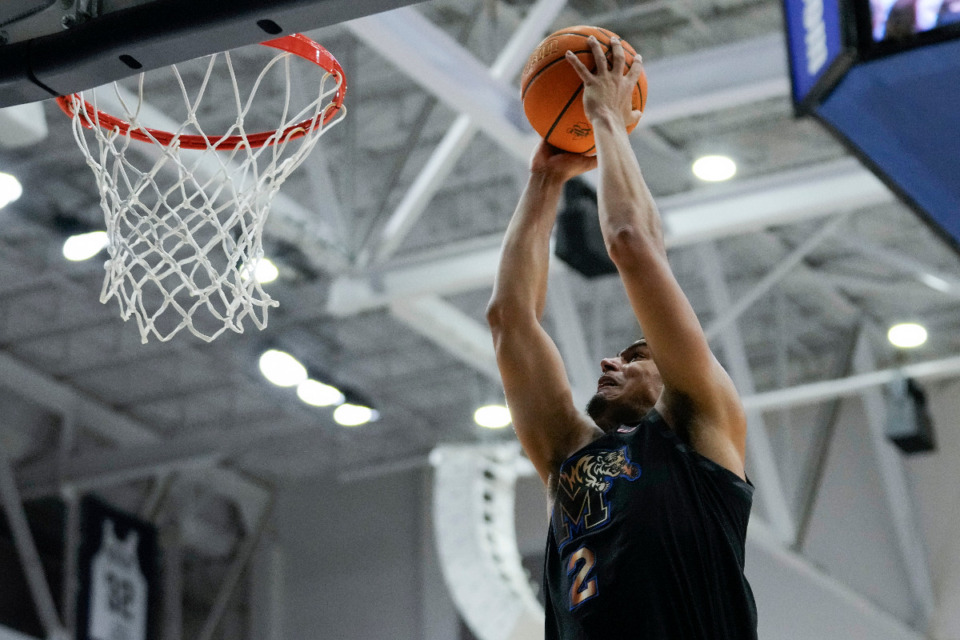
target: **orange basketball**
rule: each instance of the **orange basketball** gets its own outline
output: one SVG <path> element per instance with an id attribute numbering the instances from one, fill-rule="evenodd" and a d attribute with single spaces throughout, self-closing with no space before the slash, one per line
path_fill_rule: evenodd
<path id="1" fill-rule="evenodd" d="M 533 128 L 551 145 L 570 152 L 591 154 L 596 152 L 592 127 L 584 112 L 582 97 L 583 86 L 581 80 L 565 57 L 565 52 L 570 49 L 589 70 L 595 70 L 594 56 L 588 42 L 589 35 L 595 36 L 606 54 L 608 62 L 613 59 L 609 40 L 617 35 L 606 29 L 589 26 L 575 26 L 557 31 L 546 38 L 537 46 L 529 58 L 521 74 L 521 97 L 525 113 Z M 633 93 L 632 103 L 634 109 L 643 111 L 647 96 L 647 78 L 642 72 Z M 625 55 L 625 75 L 637 52 L 626 42 L 621 40 Z"/>

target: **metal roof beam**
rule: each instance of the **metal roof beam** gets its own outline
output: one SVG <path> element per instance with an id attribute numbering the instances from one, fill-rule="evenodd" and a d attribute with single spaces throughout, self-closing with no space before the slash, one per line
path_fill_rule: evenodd
<path id="1" fill-rule="evenodd" d="M 164 442 L 150 427 L 129 416 L 115 410 L 5 353 L 0 353 L 0 384 L 20 396 L 44 408 L 62 414 L 73 412 L 78 425 L 93 432 L 112 442 L 129 446 L 154 444 Z M 202 477 L 205 484 L 211 491 L 235 501 L 246 517 L 258 508 L 263 499 L 263 489 L 247 479 L 230 470 L 213 467 L 202 470 Z"/>
<path id="2" fill-rule="evenodd" d="M 850 211 L 893 201 L 893 196 L 879 180 L 860 166 L 856 159 L 848 158 L 815 167 L 785 172 L 718 188 L 711 188 L 659 199 L 667 246 L 674 247 Z M 492 286 L 499 259 L 499 238 L 489 245 L 438 258 L 433 256 L 421 261 L 409 260 L 405 266 L 386 267 L 363 275 L 338 277 L 332 284 L 328 296 L 328 312 L 344 316 L 380 307 L 411 296 L 434 294 L 446 295 Z"/>
<path id="3" fill-rule="evenodd" d="M 729 326 L 735 323 L 742 314 L 778 284 L 805 259 L 807 255 L 824 241 L 827 237 L 832 236 L 837 229 L 845 221 L 845 216 L 838 216 L 819 229 L 784 258 L 747 292 L 716 315 L 704 331 L 707 338 L 711 340 L 718 336 Z"/>
<path id="4" fill-rule="evenodd" d="M 949 273 L 915 258 L 859 236 L 855 238 L 843 236 L 838 236 L 837 240 L 843 245 L 856 252 L 903 271 L 907 275 L 931 289 L 951 296 L 955 298 L 960 298 L 960 279 Z"/>
<path id="5" fill-rule="evenodd" d="M 827 380 L 759 393 L 743 397 L 743 403 L 746 409 L 769 410 L 813 404 L 837 398 L 855 396 L 867 389 L 889 383 L 901 377 L 920 379 L 937 379 L 954 378 L 960 376 L 960 354 L 946 358 L 905 365 L 898 367 L 857 374 L 842 378 Z"/>
<path id="6" fill-rule="evenodd" d="M 469 114 L 461 114 L 447 132 L 383 228 L 375 252 L 375 262 L 382 262 L 388 259 L 400 245 L 403 239 L 416 222 L 446 177 L 450 174 L 457 160 L 467 148 L 477 130 L 477 126 Z M 510 79 L 518 72 L 531 51 L 565 4 L 567 0 L 539 0 L 528 13 L 523 22 L 515 31 L 488 72 L 496 80 Z"/>
<path id="7" fill-rule="evenodd" d="M 551 270 L 547 300 L 550 320 L 554 328 L 557 345 L 561 352 L 576 406 L 585 406 L 596 390 L 596 383 L 600 370 L 599 361 L 594 361 L 591 357 L 580 313 L 575 300 L 570 279 L 574 277 L 572 270 L 556 262 Z"/>
<path id="8" fill-rule="evenodd" d="M 39 620 L 49 638 L 64 638 L 68 635 L 61 622 L 48 580 L 46 578 L 39 554 L 23 508 L 22 497 L 17 488 L 12 466 L 4 451 L 0 448 L 0 503 L 4 508 L 15 546 Z"/>
<path id="9" fill-rule="evenodd" d="M 478 127 L 516 157 L 525 162 L 536 139 L 524 117 L 516 88 L 495 78 L 488 69 L 467 50 L 439 28 L 409 6 L 345 23 L 354 35 L 378 51 L 390 51 L 389 62 L 403 61 L 397 69 L 459 112 L 470 116 Z M 652 62 L 645 64 L 648 76 L 658 78 L 657 89 L 645 111 L 644 123 L 654 124 L 776 97 L 788 97 L 790 89 L 783 34 L 777 33 L 742 42 Z"/>
<path id="10" fill-rule="evenodd" d="M 643 116 L 643 121 L 646 126 L 752 103 L 773 98 L 790 96 L 790 85 L 785 42 L 783 33 L 775 33 L 748 40 L 645 63 L 646 74 L 657 81 Z"/>
<path id="11" fill-rule="evenodd" d="M 903 460 L 894 446 L 885 436 L 887 413 L 883 396 L 877 386 L 862 390 L 861 396 L 870 432 L 870 438 L 887 502 L 893 522 L 896 538 L 918 613 L 918 628 L 927 629 L 934 617 L 937 599 L 934 593 L 932 576 L 922 534 L 918 527 L 918 519 L 906 474 Z M 861 332 L 854 353 L 854 367 L 856 371 L 867 372 L 876 369 L 875 359 L 865 335 Z"/>
<path id="12" fill-rule="evenodd" d="M 758 492 L 768 518 L 781 541 L 786 544 L 793 544 L 796 534 L 796 524 L 783 486 L 764 417 L 760 411 L 747 409 L 746 415 L 749 426 L 746 438 L 746 446 L 749 453 L 752 471 L 760 488 Z M 742 336 L 734 321 L 730 321 L 724 331 L 720 332 L 717 338 L 721 345 L 731 376 L 742 393 L 751 395 L 756 390 Z M 706 243 L 698 247 L 707 291 L 716 316 L 722 316 L 733 307 L 719 252 L 714 243 Z"/>
<path id="13" fill-rule="evenodd" d="M 418 298 L 396 301 L 390 305 L 392 315 L 418 333 L 429 339 L 444 349 L 453 356 L 494 380 L 500 380 L 492 339 L 489 330 L 451 304 L 435 296 L 423 296 Z"/>
<path id="14" fill-rule="evenodd" d="M 22 467 L 17 475 L 19 489 L 27 499 L 58 493 L 60 486 L 69 485 L 82 490 L 157 476 L 177 470 L 185 477 L 190 475 L 190 471 L 199 469 L 201 474 L 207 474 L 207 468 L 241 451 L 251 449 L 262 443 L 303 433 L 316 435 L 318 427 L 315 423 L 296 427 L 283 427 L 274 422 L 260 427 L 226 432 L 222 429 L 210 429 L 194 435 L 158 441 L 150 443 L 82 454 L 61 460 L 59 455 L 40 460 Z M 262 501 L 262 495 L 255 505 L 258 509 Z"/>
<path id="15" fill-rule="evenodd" d="M 535 142 L 536 135 L 524 117 L 517 91 L 508 82 L 494 78 L 488 68 L 448 34 L 411 7 L 402 8 L 349 21 L 345 25 L 359 39 L 376 51 L 390 52 L 386 59 L 423 88 L 460 113 L 469 115 L 474 123 L 508 152 L 526 161 Z"/>
<path id="16" fill-rule="evenodd" d="M 522 108 L 515 88 L 506 87 L 502 81 L 516 74 L 529 51 L 563 5 L 563 0 L 541 0 L 532 9 L 489 71 L 468 51 L 411 8 L 403 8 L 384 14 L 366 17 L 347 23 L 354 35 L 379 51 L 392 51 L 388 61 L 404 60 L 398 69 L 462 114 L 453 124 L 384 227 L 375 255 L 365 254 L 361 263 L 383 262 L 395 252 L 406 233 L 413 226 L 478 129 L 484 131 L 519 160 L 526 163 L 537 141 L 525 122 L 515 119 Z M 649 63 L 646 68 L 651 77 L 661 78 L 655 99 L 648 105 L 643 121 L 649 125 L 789 94 L 783 35 L 777 34 Z M 396 46 L 404 47 L 403 55 L 396 55 Z M 393 44 L 384 49 L 384 38 Z M 417 33 L 422 37 L 410 38 L 409 33 Z M 479 92 L 488 102 L 476 99 Z"/>

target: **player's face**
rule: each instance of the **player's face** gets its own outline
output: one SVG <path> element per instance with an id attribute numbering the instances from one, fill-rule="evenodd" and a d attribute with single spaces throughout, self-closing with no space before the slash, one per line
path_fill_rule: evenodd
<path id="1" fill-rule="evenodd" d="M 654 406 L 662 391 L 663 385 L 660 375 L 646 341 L 641 339 L 620 352 L 617 356 L 601 360 L 602 373 L 598 381 L 597 391 L 587 406 L 587 412 L 602 429 L 608 431 L 622 424 L 638 420 Z"/>

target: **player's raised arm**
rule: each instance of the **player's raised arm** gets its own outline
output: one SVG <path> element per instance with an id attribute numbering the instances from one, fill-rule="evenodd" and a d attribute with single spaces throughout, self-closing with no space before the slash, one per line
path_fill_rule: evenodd
<path id="1" fill-rule="evenodd" d="M 612 63 L 608 65 L 598 41 L 591 39 L 590 46 L 598 63 L 596 72 L 590 72 L 572 53 L 566 55 L 584 82 L 584 109 L 593 126 L 599 161 L 600 179 L 598 195 L 601 226 L 608 251 L 620 274 L 632 307 L 641 325 L 664 384 L 664 392 L 658 407 L 663 409 L 669 422 L 686 430 L 696 449 L 742 476 L 745 439 L 745 419 L 738 395 L 729 377 L 714 357 L 692 308 L 677 282 L 668 264 L 659 215 L 626 134 L 626 126 L 640 118 L 640 113 L 631 109 L 631 95 L 641 72 L 639 59 L 625 74 L 624 51 L 618 39 L 611 41 Z"/>
<path id="2" fill-rule="evenodd" d="M 550 254 L 550 238 L 565 181 L 596 166 L 596 160 L 582 155 L 559 152 L 542 142 L 532 159 L 529 179 L 505 234 L 499 267 L 487 313 L 487 319 L 492 331 L 497 360 L 513 422 L 520 442 L 545 483 L 570 454 L 599 435 L 599 429 L 580 413 L 575 406 L 566 373 L 557 348 L 540 324 L 545 304 Z"/>

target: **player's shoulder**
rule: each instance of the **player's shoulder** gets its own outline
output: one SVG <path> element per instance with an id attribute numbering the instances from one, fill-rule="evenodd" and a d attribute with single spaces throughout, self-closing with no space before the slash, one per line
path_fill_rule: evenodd
<path id="1" fill-rule="evenodd" d="M 707 414 L 698 410 L 694 402 L 681 394 L 667 392 L 663 394 L 656 408 L 665 424 L 678 438 L 681 442 L 700 455 L 738 476 L 741 480 L 745 479 L 745 434 L 746 426 L 739 398 L 734 398 L 735 402 L 727 413 Z"/>

